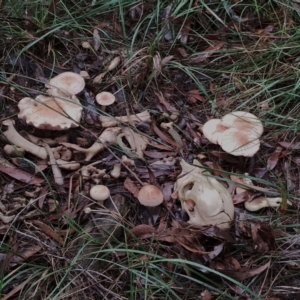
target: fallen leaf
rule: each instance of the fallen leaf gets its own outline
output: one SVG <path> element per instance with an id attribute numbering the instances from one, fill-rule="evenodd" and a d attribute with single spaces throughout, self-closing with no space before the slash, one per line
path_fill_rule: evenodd
<path id="1" fill-rule="evenodd" d="M 133 196 L 137 198 L 139 192 L 139 188 L 137 186 L 129 177 L 127 177 L 124 182 L 124 188 L 130 192 Z"/>
<path id="2" fill-rule="evenodd" d="M 193 57 L 190 59 L 190 63 L 198 63 L 202 62 L 207 59 L 214 54 L 214 52 L 222 48 L 225 44 L 224 42 L 219 42 L 209 47 L 202 52 L 199 56 Z"/>
<path id="3" fill-rule="evenodd" d="M 100 46 L 100 37 L 99 33 L 97 29 L 94 29 L 93 33 L 94 47 L 94 48 L 96 51 L 99 50 Z"/>
<path id="4" fill-rule="evenodd" d="M 237 280 L 241 281 L 249 278 L 262 273 L 263 272 L 268 268 L 270 267 L 271 260 L 265 264 L 259 267 L 248 270 L 233 271 L 229 270 L 221 271 L 220 272 Z"/>
<path id="5" fill-rule="evenodd" d="M 176 148 L 178 148 L 178 146 L 176 142 L 170 137 L 164 133 L 156 126 L 155 122 L 152 122 L 152 128 L 155 133 L 164 141 L 169 144 L 175 147 Z"/>
<path id="6" fill-rule="evenodd" d="M 58 242 L 62 245 L 63 243 L 63 241 L 58 232 L 57 232 L 49 226 L 46 224 L 40 221 L 36 220 L 37 221 L 31 221 L 32 224 L 37 226 L 38 227 L 48 236 L 52 238 Z"/>
<path id="7" fill-rule="evenodd" d="M 294 144 L 295 143 L 283 142 L 279 142 L 278 144 L 284 148 L 288 148 L 294 150 L 300 150 L 300 143 Z"/>
<path id="8" fill-rule="evenodd" d="M 144 154 L 151 158 L 160 159 L 160 158 L 164 158 L 170 156 L 174 156 L 175 154 L 175 152 L 169 152 L 153 151 L 144 151 Z"/>
<path id="9" fill-rule="evenodd" d="M 181 29 L 180 35 L 181 33 L 180 40 L 182 44 L 186 44 L 188 40 L 188 36 L 190 31 L 191 25 L 194 23 L 191 20 L 187 19 L 183 25 Z"/>
<path id="10" fill-rule="evenodd" d="M 30 174 L 24 171 L 19 169 L 11 164 L 3 158 L 0 155 L 0 172 L 2 172 L 6 174 L 15 179 L 27 184 L 32 184 L 36 185 L 37 184 L 41 184 L 45 180 Z"/>
<path id="11" fill-rule="evenodd" d="M 274 169 L 277 164 L 282 152 L 283 148 L 279 146 L 280 147 L 277 147 L 275 151 L 271 154 L 267 161 L 267 170 L 269 170 L 269 171 Z"/>
<path id="12" fill-rule="evenodd" d="M 18 253 L 12 260 L 13 263 L 20 263 L 24 261 L 24 260 L 29 258 L 41 250 L 43 248 L 39 245 L 35 245 L 31 246 L 27 249 L 21 253 Z"/>
<path id="13" fill-rule="evenodd" d="M 167 111 L 175 113 L 178 113 L 178 110 L 172 105 L 167 101 L 161 92 L 157 93 L 155 91 L 155 94 L 159 100 L 161 104 L 163 104 L 167 110 Z"/>
<path id="14" fill-rule="evenodd" d="M 145 224 L 141 224 L 132 228 L 130 231 L 131 234 L 136 237 L 141 237 L 145 235 L 151 235 L 157 233 L 157 230 L 153 227 L 149 225 Z"/>
<path id="15" fill-rule="evenodd" d="M 196 103 L 197 101 L 204 102 L 205 102 L 205 98 L 204 97 L 200 95 L 198 90 L 190 90 L 187 95 L 188 97 L 188 101 L 192 103 Z"/>

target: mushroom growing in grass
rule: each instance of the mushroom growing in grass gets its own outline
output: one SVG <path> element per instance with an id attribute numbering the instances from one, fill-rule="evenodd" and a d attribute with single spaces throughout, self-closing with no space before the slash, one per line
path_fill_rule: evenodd
<path id="1" fill-rule="evenodd" d="M 95 185 L 95 186 L 91 188 L 90 193 L 90 197 L 94 200 L 98 201 L 101 205 L 110 195 L 110 191 L 106 186 L 102 185 Z"/>
<path id="2" fill-rule="evenodd" d="M 160 189 L 157 187 L 153 185 L 148 185 L 150 184 L 143 186 L 140 190 L 138 194 L 138 199 L 141 204 L 147 207 L 155 207 L 159 205 L 163 202 L 163 195 Z"/>
<path id="3" fill-rule="evenodd" d="M 204 136 L 210 141 L 215 144 L 219 144 L 224 151 L 232 155 L 250 157 L 254 155 L 260 149 L 260 143 L 259 139 L 263 132 L 263 126 L 260 120 L 254 115 L 250 113 L 241 111 L 237 111 L 225 115 L 221 120 L 213 119 L 205 123 L 202 129 Z"/>
<path id="4" fill-rule="evenodd" d="M 218 144 L 218 139 L 227 128 L 223 124 L 222 126 L 222 121 L 219 119 L 211 119 L 204 124 L 202 128 L 202 131 L 204 135 L 208 140 L 214 144 Z"/>
<path id="5" fill-rule="evenodd" d="M 105 111 L 106 106 L 112 105 L 115 101 L 116 100 L 114 95 L 112 93 L 104 91 L 105 92 L 98 93 L 96 96 L 96 100 L 99 105 L 101 105 L 101 110 L 104 111 Z"/>

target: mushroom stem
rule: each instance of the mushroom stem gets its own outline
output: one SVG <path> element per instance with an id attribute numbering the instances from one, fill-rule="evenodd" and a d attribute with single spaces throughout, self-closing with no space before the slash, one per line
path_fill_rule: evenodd
<path id="1" fill-rule="evenodd" d="M 8 129 L 2 133 L 7 140 L 12 144 L 22 148 L 23 149 L 28 152 L 42 159 L 47 159 L 47 154 L 46 150 L 42 147 L 40 147 L 30 142 L 24 138 L 18 133 L 14 127 L 14 121 L 10 119 L 5 120 L 1 123 L 9 128 Z"/>
<path id="2" fill-rule="evenodd" d="M 40 144 L 44 147 L 49 157 L 49 161 L 51 165 L 52 170 L 54 178 L 56 184 L 62 186 L 64 183 L 64 179 L 62 175 L 61 171 L 57 163 L 53 153 L 51 149 L 47 143 L 41 142 Z"/>
<path id="3" fill-rule="evenodd" d="M 110 127 L 115 126 L 119 123 L 129 123 L 134 121 L 150 123 L 151 122 L 151 118 L 149 112 L 146 110 L 140 113 L 127 116 L 116 117 L 104 116 L 99 116 L 99 120 L 101 123 L 103 127 Z"/>
<path id="4" fill-rule="evenodd" d="M 91 147 L 86 149 L 82 148 L 77 145 L 69 143 L 60 143 L 66 147 L 76 150 L 85 154 L 86 156 L 85 161 L 90 161 L 93 157 L 104 149 L 105 149 L 105 145 L 107 146 L 116 143 L 118 134 L 122 131 L 120 127 L 112 127 L 114 128 L 109 128 L 105 129 L 102 133 L 98 138 L 98 139 Z"/>
<path id="5" fill-rule="evenodd" d="M 280 197 L 271 198 L 263 197 L 258 197 L 251 201 L 247 201 L 244 203 L 245 207 L 248 211 L 257 211 L 263 208 L 270 207 L 278 207 L 280 206 L 282 202 L 282 198 Z M 287 201 L 288 206 L 293 204 L 289 201 Z"/>

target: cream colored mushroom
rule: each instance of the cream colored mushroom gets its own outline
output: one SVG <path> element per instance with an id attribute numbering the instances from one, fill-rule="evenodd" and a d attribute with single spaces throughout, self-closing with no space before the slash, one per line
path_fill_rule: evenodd
<path id="1" fill-rule="evenodd" d="M 105 111 L 106 106 L 112 105 L 115 101 L 116 100 L 115 96 L 112 93 L 104 91 L 102 92 L 97 94 L 96 96 L 96 100 L 99 105 L 101 105 L 101 110 Z"/>
<path id="2" fill-rule="evenodd" d="M 214 144 L 218 144 L 218 139 L 227 128 L 223 124 L 222 126 L 222 121 L 219 119 L 211 119 L 204 124 L 202 128 L 202 131 L 204 135 L 208 140 Z"/>
<path id="3" fill-rule="evenodd" d="M 145 206 L 150 207 L 154 207 L 160 205 L 163 201 L 163 195 L 160 189 L 157 187 L 153 185 L 148 185 L 150 184 L 143 186 L 140 190 L 137 197 L 140 203 Z"/>
<path id="4" fill-rule="evenodd" d="M 92 199 L 100 202 L 101 204 L 105 200 L 110 196 L 110 191 L 106 186 L 102 185 L 96 185 L 90 189 L 90 195 Z"/>
<path id="5" fill-rule="evenodd" d="M 280 206 L 282 202 L 282 198 L 280 197 L 271 198 L 263 197 L 259 197 L 257 198 L 256 198 L 251 201 L 246 201 L 244 204 L 245 208 L 249 211 L 257 211 L 263 208 L 270 207 L 278 207 Z M 287 201 L 288 206 L 293 204 L 289 201 Z"/>
<path id="6" fill-rule="evenodd" d="M 104 116 L 99 116 L 99 120 L 101 123 L 103 127 L 110 127 L 115 126 L 120 123 L 131 123 L 135 121 L 140 122 L 152 123 L 151 122 L 151 118 L 149 112 L 146 110 L 140 113 L 127 116 L 116 117 Z"/>
<path id="7" fill-rule="evenodd" d="M 193 225 L 203 226 L 208 225 L 212 225 L 224 229 L 230 227 L 230 221 L 233 220 L 234 214 L 234 208 L 232 198 L 226 188 L 208 173 L 202 170 L 202 165 L 195 159 L 192 166 L 184 161 L 181 162 L 182 172 L 178 177 L 174 187 L 174 193 L 178 195 L 183 210 L 186 211 L 189 216 L 189 223 Z"/>
<path id="8" fill-rule="evenodd" d="M 69 143 L 62 143 L 60 144 L 65 146 L 65 147 L 73 149 L 83 153 L 86 155 L 85 161 L 90 161 L 93 157 L 104 149 L 105 149 L 105 146 L 116 144 L 118 135 L 121 131 L 121 128 L 117 127 L 113 127 L 111 128 L 106 128 L 98 138 L 98 139 L 91 147 L 86 149 L 82 148 L 77 145 Z"/>
<path id="9" fill-rule="evenodd" d="M 47 159 L 47 154 L 46 150 L 42 147 L 40 147 L 30 142 L 24 138 L 18 133 L 14 127 L 14 121 L 10 119 L 9 119 L 2 121 L 2 124 L 8 127 L 7 130 L 2 132 L 2 135 L 12 144 L 19 147 L 23 148 L 25 151 L 30 153 L 42 159 Z"/>
<path id="10" fill-rule="evenodd" d="M 12 145 L 5 145 L 3 149 L 5 153 L 11 157 L 21 157 L 25 155 L 25 150 L 23 148 Z"/>
<path id="11" fill-rule="evenodd" d="M 144 152 L 149 142 L 148 138 L 145 136 L 138 133 L 134 131 L 130 128 L 128 127 L 124 127 L 121 134 L 119 134 L 117 139 L 118 141 L 119 146 L 126 152 L 127 151 L 132 152 L 137 155 L 138 158 L 143 159 L 144 157 Z M 125 137 L 128 142 L 130 146 L 129 150 L 127 146 L 126 147 L 120 138 Z"/>
<path id="12" fill-rule="evenodd" d="M 85 86 L 85 82 L 83 78 L 83 77 L 76 73 L 72 72 L 64 72 L 49 80 L 49 81 L 45 86 L 51 90 L 53 91 L 56 89 L 69 96 L 71 96 L 75 95 L 79 93 L 83 90 Z"/>
<path id="13" fill-rule="evenodd" d="M 116 179 L 120 177 L 121 173 L 121 164 L 119 163 L 115 164 L 114 164 L 113 170 L 110 173 L 111 177 L 112 177 Z"/>
<path id="14" fill-rule="evenodd" d="M 18 115 L 19 118 L 23 120 L 28 124 L 40 129 L 57 130 L 65 130 L 70 128 L 77 127 L 80 121 L 81 117 L 82 107 L 78 99 L 76 97 L 73 103 L 71 100 L 67 101 L 59 100 L 52 97 L 48 96 L 39 95 L 34 99 L 26 97 L 21 100 L 18 105 L 20 112 Z"/>

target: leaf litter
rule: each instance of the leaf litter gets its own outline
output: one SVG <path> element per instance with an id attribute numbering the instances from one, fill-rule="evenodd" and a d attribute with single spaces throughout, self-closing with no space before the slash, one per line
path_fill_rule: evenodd
<path id="1" fill-rule="evenodd" d="M 226 109 L 233 105 L 226 100 L 231 96 L 220 88 L 221 82 L 217 84 L 204 76 L 201 80 L 202 90 L 183 72 L 168 67 L 173 63 L 202 64 L 213 64 L 215 58 L 222 56 L 231 45 L 224 41 L 214 41 L 228 32 L 228 28 L 247 32 L 249 26 L 244 25 L 237 29 L 236 24 L 229 22 L 224 27 L 207 35 L 208 43 L 200 42 L 198 52 L 191 55 L 189 49 L 184 47 L 193 39 L 193 32 L 199 21 L 177 19 L 170 16 L 173 4 L 167 7 L 161 17 L 165 41 L 175 41 L 174 33 L 178 34 L 181 46 L 176 46 L 171 54 L 154 52 L 150 60 L 147 53 L 148 49 L 138 50 L 129 60 L 122 49 L 116 53 L 111 49 L 109 56 L 102 48 L 103 30 L 119 35 L 122 31 L 113 19 L 94 27 L 89 38 L 98 57 L 93 56 L 90 47 L 82 47 L 74 60 L 68 63 L 60 56 L 53 72 L 60 73 L 67 69 L 88 70 L 91 77 L 86 79 L 86 88 L 78 97 L 86 101 L 85 113 L 86 117 L 80 127 L 65 132 L 68 140 L 62 144 L 71 151 L 71 156 L 80 166 L 79 170 L 73 171 L 63 170 L 57 175 L 61 180 L 55 180 L 53 167 L 60 168 L 55 157 L 42 168 L 23 170 L 16 159 L 1 153 L 0 173 L 1 179 L 1 232 L 7 253 L 2 252 L 1 271 L 4 276 L 12 275 L 16 268 L 42 258 L 46 251 L 55 251 L 48 257 L 58 262 L 58 255 L 69 261 L 85 242 L 89 242 L 93 245 L 86 248 L 83 256 L 89 257 L 99 249 L 126 242 L 126 247 L 132 250 L 149 249 L 168 258 L 190 259 L 246 284 L 250 278 L 266 278 L 270 287 L 272 278 L 268 278 L 268 269 L 280 270 L 276 263 L 281 261 L 282 246 L 276 240 L 276 230 L 271 221 L 273 217 L 297 219 L 297 215 L 291 211 L 286 214 L 271 208 L 264 209 L 262 214 L 251 214 L 245 211 L 243 204 L 270 192 L 278 192 L 278 181 L 288 182 L 289 192 L 299 189 L 297 168 L 299 164 L 298 141 L 275 140 L 270 144 L 271 149 L 263 145 L 258 159 L 252 162 L 247 158 L 238 158 L 222 151 L 219 147 L 206 141 L 199 127 L 205 123 L 205 118 L 213 118 L 224 103 Z M 203 165 L 211 169 L 211 173 L 229 192 L 236 207 L 236 216 L 229 230 L 222 230 L 215 226 L 195 226 L 188 223 L 181 206 L 181 200 L 172 194 L 175 182 L 181 171 L 179 163 L 183 158 L 190 163 L 199 155 Z M 32 79 L 34 75 L 27 72 L 33 66 L 42 78 L 50 79 L 49 69 L 33 56 L 26 54 L 19 61 L 15 71 L 18 77 L 7 74 L 7 82 L 1 89 L 1 97 L 14 99 L 17 103 L 22 97 L 22 92 L 11 87 L 16 83 L 30 88 L 32 96 L 44 87 L 38 82 L 25 80 L 25 75 Z M 139 204 L 136 197 L 143 184 L 155 184 L 163 191 L 164 203 L 154 216 L 152 210 Z M 115 105 L 104 110 L 95 103 L 94 98 L 97 90 L 108 90 L 115 93 L 121 89 L 126 100 L 133 93 L 140 100 L 129 104 L 120 100 Z M 112 199 L 100 204 L 90 197 L 89 190 L 96 184 L 104 184 L 110 188 Z M 40 138 L 56 139 L 61 133 L 34 129 L 15 118 L 17 128 Z M 113 127 L 130 137 L 118 143 L 114 140 L 109 144 L 100 138 L 106 127 Z M 129 8 L 127 17 L 133 25 L 143 17 L 148 5 L 137 5 Z M 5 299 L 9 299 L 26 285 L 26 280 L 23 285 L 8 285 L 3 291 Z M 253 32 L 269 39 L 276 35 L 273 24 Z M 241 94 L 247 92 L 248 86 L 237 75 L 233 80 L 235 87 Z M 231 282 L 227 287 L 231 295 L 247 296 L 247 292 L 239 290 L 239 286 Z M 86 149 L 91 149 L 95 143 L 103 144 L 101 151 L 86 159 Z M 205 299 L 210 299 L 216 293 L 199 285 L 198 288 Z M 116 179 L 109 175 L 116 163 L 121 165 L 120 176 Z M 24 157 L 38 167 L 41 163 L 33 154 L 27 153 Z M 282 236 L 293 249 L 292 232 L 283 232 Z M 148 70 L 153 72 L 154 81 L 143 85 Z M 110 260 L 117 261 L 125 254 L 112 251 Z M 151 254 L 138 256 L 141 262 L 151 261 Z M 161 128 L 161 124 L 172 122 L 177 126 L 170 129 Z M 250 177 L 261 178 L 254 183 L 244 180 L 250 170 Z M 254 287 L 263 289 L 268 300 L 268 289 L 256 282 Z M 110 283 L 106 283 L 99 289 L 109 294 Z M 214 278 L 213 273 L 199 269 L 208 279 Z M 15 115 L 18 111 L 15 104 L 6 105 Z M 144 111 L 150 112 L 150 118 L 142 119 L 139 114 Z M 1 113 L 1 121 L 11 116 L 4 109 Z M 215 106 L 210 113 L 208 107 L 212 103 L 211 96 L 215 98 Z M 110 266 L 100 261 L 98 268 L 104 270 Z M 6 187 L 14 179 L 16 183 L 11 190 Z M 209 8 L 205 13 L 214 16 L 215 12 Z M 224 279 L 219 275 L 216 280 L 220 285 Z M 132 82 L 124 78 L 130 73 Z M 1 147 L 8 142 L 1 138 Z M 81 258 L 84 265 L 88 265 L 86 258 Z M 120 88 L 116 81 L 121 81 L 124 87 Z M 191 272 L 186 268 L 180 273 Z M 237 186 L 244 190 L 238 193 Z M 108 226 L 99 230 L 104 223 Z M 42 188 L 35 193 L 35 187 Z M 101 65 L 101 74 L 97 69 Z M 6 129 L 3 123 L 1 131 Z"/>

